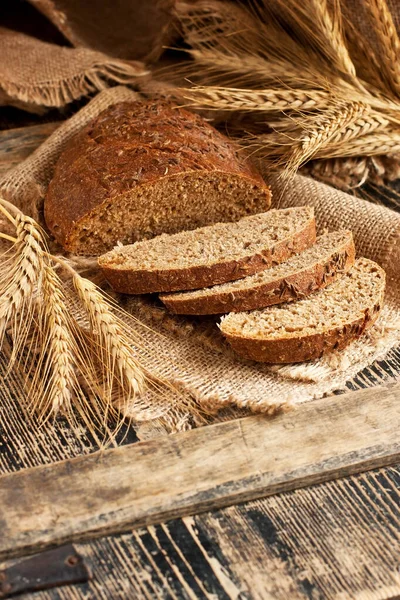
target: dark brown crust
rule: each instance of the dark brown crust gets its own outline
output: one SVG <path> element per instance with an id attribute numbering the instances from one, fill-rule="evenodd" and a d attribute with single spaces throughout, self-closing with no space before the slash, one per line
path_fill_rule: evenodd
<path id="1" fill-rule="evenodd" d="M 327 261 L 319 263 L 296 273 L 284 279 L 282 278 L 256 287 L 230 292 L 217 293 L 193 299 L 178 298 L 173 294 L 161 294 L 160 299 L 173 314 L 191 314 L 195 315 L 218 314 L 233 312 L 238 312 L 261 308 L 285 302 L 297 300 L 325 287 L 333 282 L 343 273 L 347 272 L 355 262 L 355 249 L 353 239 L 349 236 L 348 241 L 335 251 Z"/>
<path id="2" fill-rule="evenodd" d="M 352 341 L 360 337 L 377 319 L 383 304 L 383 296 L 371 307 L 365 309 L 363 317 L 323 333 L 299 337 L 284 338 L 271 340 L 266 340 L 229 335 L 223 332 L 223 334 L 235 352 L 244 358 L 255 361 L 276 364 L 298 363 L 317 359 L 334 350 L 342 350 Z"/>
<path id="3" fill-rule="evenodd" d="M 46 223 L 56 239 L 67 250 L 79 252 L 75 238 L 79 224 L 89 217 L 91 212 L 115 198 L 130 192 L 139 186 L 148 185 L 161 179 L 191 173 L 212 173 L 217 172 L 244 177 L 255 190 L 255 196 L 261 192 L 265 197 L 264 211 L 270 206 L 270 190 L 252 165 L 229 139 L 220 133 L 199 116 L 162 101 L 148 101 L 144 102 L 120 103 L 106 109 L 81 132 L 73 138 L 58 160 L 53 178 L 48 188 L 44 209 Z"/>
<path id="4" fill-rule="evenodd" d="M 196 266 L 188 268 L 157 271 L 149 271 L 145 270 L 135 271 L 129 269 L 113 268 L 103 262 L 105 257 L 100 257 L 99 264 L 105 277 L 113 289 L 118 292 L 128 294 L 139 294 L 197 289 L 229 281 L 233 281 L 263 270 L 286 260 L 291 256 L 313 245 L 316 239 L 315 220 L 313 216 L 305 227 L 289 239 L 283 240 L 271 248 L 266 249 L 262 253 L 247 257 L 241 260 L 229 261 L 208 266 Z"/>

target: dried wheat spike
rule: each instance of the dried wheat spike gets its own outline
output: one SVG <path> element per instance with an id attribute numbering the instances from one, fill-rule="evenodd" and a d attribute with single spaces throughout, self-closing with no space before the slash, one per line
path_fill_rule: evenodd
<path id="1" fill-rule="evenodd" d="M 352 139 L 341 145 L 335 146 L 330 149 L 329 157 L 346 157 L 363 156 L 390 155 L 400 152 L 400 129 L 391 129 L 389 128 L 382 132 L 378 132 L 358 138 Z"/>
<path id="2" fill-rule="evenodd" d="M 334 138 L 344 130 L 348 128 L 360 118 L 369 109 L 364 103 L 351 103 L 344 106 L 339 110 L 333 111 L 331 116 L 321 119 L 316 128 L 309 134 L 303 137 L 297 147 L 295 147 L 286 163 L 285 172 L 288 175 L 295 173 L 300 166 L 315 156 L 330 144 Z"/>
<path id="3" fill-rule="evenodd" d="M 379 55 L 381 59 L 380 67 L 385 79 L 388 91 L 393 92 L 396 96 L 400 96 L 400 40 L 389 8 L 388 7 L 386 0 L 369 0 L 364 3 L 370 15 L 371 19 L 371 23 L 380 47 Z"/>
<path id="4" fill-rule="evenodd" d="M 43 239 L 33 220 L 19 212 L 15 217 L 14 222 L 16 229 L 16 242 L 6 257 L 2 270 L 0 281 L 0 339 L 4 334 L 6 328 L 10 326 L 13 339 L 13 351 L 10 361 L 11 367 L 29 332 L 33 316 L 34 297 L 37 289 L 41 282 L 41 275 L 44 262 L 43 253 Z"/>
<path id="5" fill-rule="evenodd" d="M 357 119 L 334 134 L 331 139 L 328 147 L 323 148 L 315 154 L 315 158 L 326 158 L 332 155 L 332 147 L 337 146 L 341 146 L 350 140 L 357 138 L 363 139 L 362 138 L 379 130 L 384 130 L 389 126 L 389 121 L 379 114 L 372 114 L 366 110 L 366 114 Z"/>
<path id="6" fill-rule="evenodd" d="M 345 42 L 343 35 L 341 24 L 341 13 L 340 0 L 333 0 L 331 11 L 329 8 L 327 0 L 310 0 L 310 6 L 306 8 L 312 16 L 313 20 L 318 24 L 321 30 L 322 36 L 327 46 L 331 48 L 331 55 L 336 68 L 343 73 L 349 75 L 354 81 L 356 78 L 356 71 Z"/>
<path id="7" fill-rule="evenodd" d="M 77 389 L 77 382 L 75 368 L 76 362 L 77 348 L 62 288 L 62 283 L 52 267 L 47 263 L 43 269 L 42 300 L 38 320 L 42 328 L 42 334 L 45 340 L 42 347 L 40 355 L 36 363 L 36 370 L 31 387 L 31 404 L 42 420 L 53 414 L 57 414 L 60 410 L 66 413 L 71 410 L 71 400 L 73 391 Z"/>
<path id="8" fill-rule="evenodd" d="M 350 53 L 356 67 L 357 74 L 366 82 L 375 86 L 378 90 L 385 91 L 384 79 L 382 78 L 380 65 L 376 55 L 368 40 L 365 39 L 356 28 L 351 18 L 347 16 L 345 23 L 346 36 L 350 49 Z"/>
<path id="9" fill-rule="evenodd" d="M 325 91 L 315 90 L 289 89 L 246 89 L 205 86 L 200 86 L 189 89 L 176 90 L 177 94 L 192 102 L 192 106 L 211 108 L 216 110 L 233 111 L 259 111 L 263 112 L 286 111 L 312 111 L 327 108 L 332 101 L 332 95 Z"/>
<path id="10" fill-rule="evenodd" d="M 113 380 L 115 376 L 118 382 L 126 393 L 125 402 L 130 402 L 141 395 L 144 391 L 146 386 L 146 378 L 138 359 L 134 356 L 134 352 L 125 333 L 124 325 L 113 312 L 101 293 L 92 282 L 79 276 L 78 274 L 73 274 L 73 282 L 75 289 L 87 312 L 93 334 L 98 343 L 98 348 L 100 363 L 105 369 L 105 379 L 109 383 L 108 387 L 112 395 Z"/>

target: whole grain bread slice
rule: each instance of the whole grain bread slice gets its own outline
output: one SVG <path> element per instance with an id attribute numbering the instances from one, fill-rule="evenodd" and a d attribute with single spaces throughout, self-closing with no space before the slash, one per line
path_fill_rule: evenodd
<path id="1" fill-rule="evenodd" d="M 188 314 L 203 315 L 245 311 L 299 299 L 334 282 L 340 274 L 348 271 L 355 262 L 355 249 L 352 234 L 349 230 L 323 234 L 317 240 L 315 245 L 292 257 L 287 261 L 271 268 L 236 281 L 217 285 L 199 290 L 166 294 L 161 294 L 160 298 L 170 311 L 176 314 Z"/>
<path id="2" fill-rule="evenodd" d="M 242 278 L 246 276 L 269 268 L 286 260 L 291 256 L 313 245 L 316 238 L 314 213 L 311 207 L 298 207 L 280 210 L 274 210 L 244 218 L 234 223 L 221 223 L 171 235 L 165 234 L 152 239 L 125 246 L 117 247 L 99 258 L 99 264 L 106 278 L 115 291 L 130 294 L 138 294 L 195 289 Z"/>
<path id="3" fill-rule="evenodd" d="M 375 322 L 383 305 L 385 285 L 385 273 L 381 267 L 371 260 L 361 258 L 356 260 L 352 269 L 328 287 L 304 299 L 294 302 L 250 312 L 231 313 L 221 319 L 220 329 L 234 350 L 244 358 L 267 363 L 294 363 L 315 359 L 330 351 L 343 348 L 353 340 L 361 336 L 363 332 Z"/>

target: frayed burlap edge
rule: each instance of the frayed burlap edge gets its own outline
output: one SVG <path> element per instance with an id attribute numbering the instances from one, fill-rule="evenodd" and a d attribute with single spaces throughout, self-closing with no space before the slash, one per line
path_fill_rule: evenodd
<path id="1" fill-rule="evenodd" d="M 144 70 L 138 71 L 137 67 L 125 61 L 107 58 L 103 61 L 93 65 L 79 74 L 69 78 L 65 78 L 55 82 L 41 82 L 36 85 L 17 84 L 11 81 L 2 80 L 1 85 L 7 95 L 27 105 L 37 105 L 41 107 L 61 107 L 79 98 L 110 88 L 110 82 L 120 84 L 134 83 L 138 76 L 148 75 L 149 71 Z"/>

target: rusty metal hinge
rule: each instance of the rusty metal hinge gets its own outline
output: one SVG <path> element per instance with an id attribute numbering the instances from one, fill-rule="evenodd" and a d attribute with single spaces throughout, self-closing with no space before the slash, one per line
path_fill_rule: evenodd
<path id="1" fill-rule="evenodd" d="M 14 564 L 0 572 L 0 599 L 6 598 L 26 592 L 37 591 L 65 585 L 86 582 L 91 578 L 91 574 L 83 559 L 76 551 L 71 543 L 70 544 L 32 556 Z"/>

